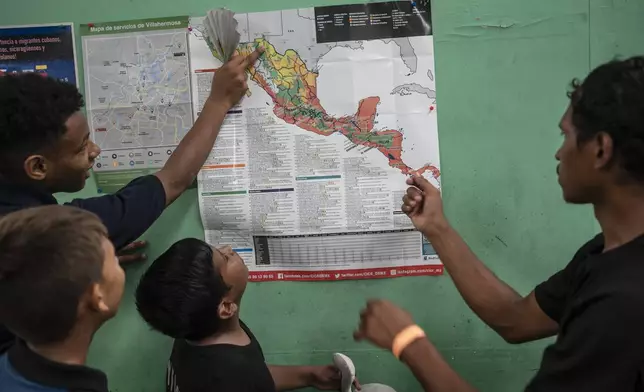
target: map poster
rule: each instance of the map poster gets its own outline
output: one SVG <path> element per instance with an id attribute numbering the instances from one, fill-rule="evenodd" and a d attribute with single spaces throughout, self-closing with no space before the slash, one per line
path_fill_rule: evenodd
<path id="1" fill-rule="evenodd" d="M 235 15 L 241 37 L 240 54 L 248 54 L 259 46 L 265 51 L 249 73 L 249 92 L 227 116 L 211 154 L 198 177 L 199 204 L 206 240 L 213 245 L 231 245 L 247 264 L 252 281 L 300 281 L 363 279 L 443 274 L 443 267 L 432 246 L 424 240 L 401 210 L 402 199 L 407 187 L 405 180 L 413 173 L 421 174 L 440 187 L 440 178 L 433 42 L 429 3 L 390 2 L 297 9 Z M 194 116 L 198 115 L 210 91 L 211 82 L 221 64 L 211 54 L 203 36 L 203 18 L 191 18 L 189 39 Z"/>
<path id="2" fill-rule="evenodd" d="M 103 150 L 96 161 L 94 168 L 99 192 L 114 192 L 135 178 L 158 171 L 165 163 L 185 134 L 193 125 L 187 40 L 188 28 L 188 16 L 101 23 L 93 23 L 81 25 L 87 110 L 92 140 Z"/>
<path id="3" fill-rule="evenodd" d="M 77 85 L 77 72 L 75 58 L 75 49 L 73 24 L 16 26 L 0 27 L 0 75 L 28 72 L 38 73 L 44 76 L 49 76 L 72 84 Z"/>

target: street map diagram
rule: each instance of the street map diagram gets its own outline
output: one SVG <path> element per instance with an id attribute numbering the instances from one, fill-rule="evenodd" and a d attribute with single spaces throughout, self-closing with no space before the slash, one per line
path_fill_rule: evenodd
<path id="1" fill-rule="evenodd" d="M 245 258 L 253 280 L 329 280 L 441 274 L 442 266 L 431 246 L 423 240 L 400 209 L 401 199 L 406 189 L 405 179 L 414 172 L 422 175 L 440 187 L 440 175 L 433 47 L 430 16 L 428 3 L 414 7 L 408 2 L 386 2 L 243 14 L 236 15 L 241 36 L 240 54 L 246 55 L 260 46 L 265 52 L 250 70 L 249 93 L 229 114 L 210 157 L 199 176 L 200 207 L 206 238 L 212 244 L 229 244 Z M 189 39 L 195 116 L 199 114 L 218 66 L 203 39 L 202 18 L 191 18 Z"/>
<path id="2" fill-rule="evenodd" d="M 89 26 L 84 29 L 91 35 L 83 36 L 83 45 L 87 107 L 92 139 L 102 150 L 94 169 L 99 179 L 99 188 L 118 188 L 137 175 L 161 168 L 176 146 L 193 124 L 191 100 L 187 34 L 187 16 L 180 20 L 156 20 L 134 21 Z"/>

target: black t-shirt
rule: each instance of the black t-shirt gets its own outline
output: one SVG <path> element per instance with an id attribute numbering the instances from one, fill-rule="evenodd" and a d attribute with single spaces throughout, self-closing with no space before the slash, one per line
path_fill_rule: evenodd
<path id="1" fill-rule="evenodd" d="M 644 236 L 622 246 L 603 253 L 603 236 L 599 235 L 581 248 L 566 268 L 535 288 L 535 294 L 538 304 L 545 313 L 559 324 L 559 332 L 555 343 L 545 350 L 540 369 L 526 389 L 531 392 L 540 391 L 556 392 L 561 391 L 608 392 L 644 391 Z"/>
<path id="2" fill-rule="evenodd" d="M 175 340 L 166 375 L 166 392 L 275 392 L 276 388 L 270 372 L 266 364 L 261 347 L 252 333 L 245 324 L 240 324 L 250 339 L 250 343 L 245 346 L 239 346 L 228 344 L 220 344 L 205 346 L 199 346 L 193 345 L 183 340 Z"/>

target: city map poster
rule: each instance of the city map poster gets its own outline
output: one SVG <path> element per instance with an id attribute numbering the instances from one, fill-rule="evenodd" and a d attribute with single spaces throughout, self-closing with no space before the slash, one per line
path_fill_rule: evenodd
<path id="1" fill-rule="evenodd" d="M 11 26 L 0 27 L 0 75 L 30 72 L 52 77 L 72 84 L 77 85 L 77 72 L 75 58 L 75 49 L 73 23 L 64 23 L 66 24 Z"/>
<path id="2" fill-rule="evenodd" d="M 413 227 L 411 221 L 400 209 L 407 186 L 405 180 L 413 173 L 421 174 L 440 187 L 440 176 L 433 44 L 429 2 L 389 2 L 321 7 L 235 15 L 241 37 L 240 54 L 247 54 L 261 46 L 265 51 L 249 73 L 249 92 L 227 116 L 211 154 L 198 176 L 199 205 L 206 241 L 214 246 L 231 245 L 248 265 L 251 281 L 336 280 L 383 278 L 442 274 L 443 267 L 434 250 Z M 221 65 L 210 52 L 203 35 L 203 17 L 190 19 L 189 37 L 193 116 L 198 116 L 209 93 L 212 79 Z"/>
<path id="3" fill-rule="evenodd" d="M 185 134 L 193 126 L 187 41 L 188 27 L 188 16 L 100 23 L 90 23 L 81 25 L 87 112 L 92 139 L 102 150 L 93 167 L 96 178 L 98 191 L 107 193 L 116 191 L 137 177 L 156 172 L 163 166 Z"/>

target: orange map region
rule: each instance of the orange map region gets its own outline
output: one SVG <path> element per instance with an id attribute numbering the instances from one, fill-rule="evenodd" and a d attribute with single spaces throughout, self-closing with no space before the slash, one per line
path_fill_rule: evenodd
<path id="1" fill-rule="evenodd" d="M 289 49 L 283 54 L 277 52 L 273 45 L 262 37 L 253 42 L 244 44 L 239 49 L 240 54 L 247 55 L 258 47 L 262 47 L 264 51 L 256 66 L 250 69 L 251 78 L 273 99 L 275 115 L 286 122 L 297 126 L 302 129 L 324 136 L 328 136 L 339 131 L 354 144 L 377 149 L 387 158 L 390 166 L 398 169 L 405 175 L 429 173 L 437 180 L 441 173 L 435 166 L 428 164 L 418 169 L 414 169 L 406 165 L 401 158 L 403 134 L 393 129 L 374 131 L 374 122 L 380 98 L 376 96 L 362 99 L 359 103 L 357 112 L 353 116 L 334 117 L 328 114 L 319 101 L 317 94 L 317 73 L 309 71 L 297 52 Z"/>

